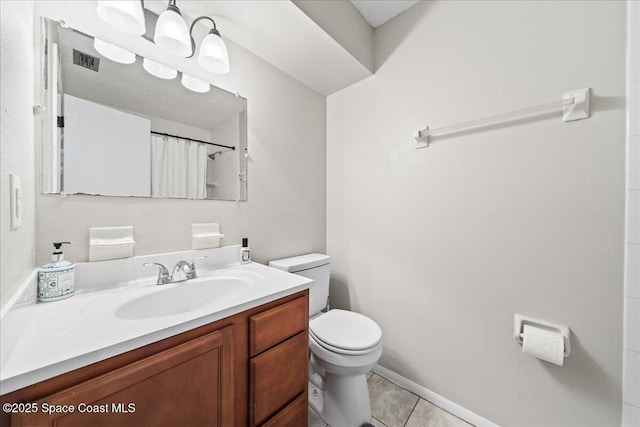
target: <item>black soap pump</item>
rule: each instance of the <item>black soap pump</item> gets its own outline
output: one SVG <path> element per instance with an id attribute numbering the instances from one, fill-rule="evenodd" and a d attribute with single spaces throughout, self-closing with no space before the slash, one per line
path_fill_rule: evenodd
<path id="1" fill-rule="evenodd" d="M 242 246 L 240 252 L 240 263 L 242 264 L 246 264 L 251 262 L 250 249 L 249 250 L 248 238 L 243 238 L 242 241 Z"/>

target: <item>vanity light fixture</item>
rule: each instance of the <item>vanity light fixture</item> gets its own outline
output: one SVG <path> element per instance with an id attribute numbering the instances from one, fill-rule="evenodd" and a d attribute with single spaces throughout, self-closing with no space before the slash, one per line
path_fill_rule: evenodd
<path id="1" fill-rule="evenodd" d="M 192 54 L 191 39 L 187 25 L 181 14 L 179 9 L 176 5 L 176 0 L 170 0 L 167 8 L 159 17 L 156 24 L 154 38 L 154 42 L 159 46 L 168 52 L 181 57 L 187 57 Z"/>
<path id="2" fill-rule="evenodd" d="M 198 56 L 198 63 L 206 70 L 213 73 L 222 74 L 229 72 L 229 60 L 227 48 L 218 30 L 217 30 L 215 21 L 211 18 L 207 16 L 201 16 L 193 21 L 189 31 L 191 42 L 192 53 L 189 57 L 194 56 L 196 44 L 192 34 L 195 24 L 201 20 L 205 19 L 209 20 L 213 24 L 213 28 L 209 32 L 203 39 L 200 45 Z"/>
<path id="3" fill-rule="evenodd" d="M 168 0 L 167 8 L 157 19 L 153 40 L 156 45 L 168 52 L 180 57 L 191 58 L 196 54 L 196 43 L 192 34 L 195 24 L 202 20 L 207 20 L 211 22 L 213 27 L 203 39 L 199 47 L 197 59 L 200 66 L 208 72 L 222 74 L 230 71 L 228 51 L 214 20 L 207 16 L 201 16 L 194 20 L 189 29 L 176 4 L 176 0 Z M 144 0 L 98 0 L 97 13 L 103 21 L 119 31 L 134 35 L 141 35 L 145 33 Z M 94 47 L 101 55 L 115 62 L 126 64 L 133 64 L 136 60 L 136 55 L 130 51 L 97 38 L 94 38 Z M 143 68 L 153 76 L 163 79 L 174 79 L 177 75 L 177 70 L 147 58 L 143 58 Z M 210 91 L 210 84 L 187 74 L 182 73 L 181 82 L 184 87 L 195 92 L 204 93 Z"/>
<path id="4" fill-rule="evenodd" d="M 210 84 L 187 74 L 183 73 L 182 75 L 181 82 L 184 87 L 195 92 L 202 93 L 207 93 L 210 89 Z"/>
<path id="5" fill-rule="evenodd" d="M 147 58 L 143 58 L 143 68 L 150 74 L 156 77 L 163 79 L 174 79 L 177 75 L 177 70 Z"/>
<path id="6" fill-rule="evenodd" d="M 134 35 L 142 35 L 146 32 L 144 13 L 142 0 L 98 0 L 97 5 L 97 14 L 103 21 L 115 29 L 124 33 Z"/>
<path id="7" fill-rule="evenodd" d="M 104 41 L 98 38 L 94 38 L 94 47 L 96 51 L 106 58 L 118 63 L 126 64 L 130 64 L 134 63 L 136 59 L 136 55 L 134 53 L 120 47 Z"/>

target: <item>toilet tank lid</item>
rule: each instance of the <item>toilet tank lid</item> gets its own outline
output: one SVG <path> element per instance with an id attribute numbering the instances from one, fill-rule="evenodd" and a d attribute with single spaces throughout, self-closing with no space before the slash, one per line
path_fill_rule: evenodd
<path id="1" fill-rule="evenodd" d="M 270 261 L 268 266 L 290 272 L 296 272 L 313 268 L 328 264 L 330 261 L 330 256 L 324 254 L 313 253 L 309 254 L 303 255 L 293 257 Z"/>

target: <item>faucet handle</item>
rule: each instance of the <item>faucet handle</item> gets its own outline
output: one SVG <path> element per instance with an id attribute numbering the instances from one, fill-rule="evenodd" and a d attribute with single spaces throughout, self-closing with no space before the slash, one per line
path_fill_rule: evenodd
<path id="1" fill-rule="evenodd" d="M 149 263 L 144 263 L 143 266 L 147 267 L 154 266 L 154 265 L 159 267 L 159 272 L 157 280 L 156 285 L 163 285 L 169 283 L 170 283 L 171 279 L 168 270 L 163 264 L 154 262 L 147 262 Z"/>
<path id="2" fill-rule="evenodd" d="M 205 259 L 208 257 L 206 256 L 200 256 L 191 260 L 191 261 L 189 264 L 191 268 L 191 277 L 189 278 L 197 278 L 197 276 L 195 262 L 199 260 Z"/>
<path id="3" fill-rule="evenodd" d="M 206 256 L 200 256 L 198 257 L 197 257 L 191 260 L 190 264 L 194 265 L 195 261 L 205 259 L 208 257 Z"/>

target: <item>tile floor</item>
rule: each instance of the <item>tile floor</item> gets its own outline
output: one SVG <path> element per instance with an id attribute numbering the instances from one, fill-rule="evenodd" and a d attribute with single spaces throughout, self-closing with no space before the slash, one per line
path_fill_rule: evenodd
<path id="1" fill-rule="evenodd" d="M 377 374 L 370 373 L 368 377 L 368 384 L 373 416 L 370 424 L 376 427 L 471 427 L 471 425 L 434 405 L 405 390 Z M 309 408 L 309 427 L 327 427 L 323 420 Z"/>

